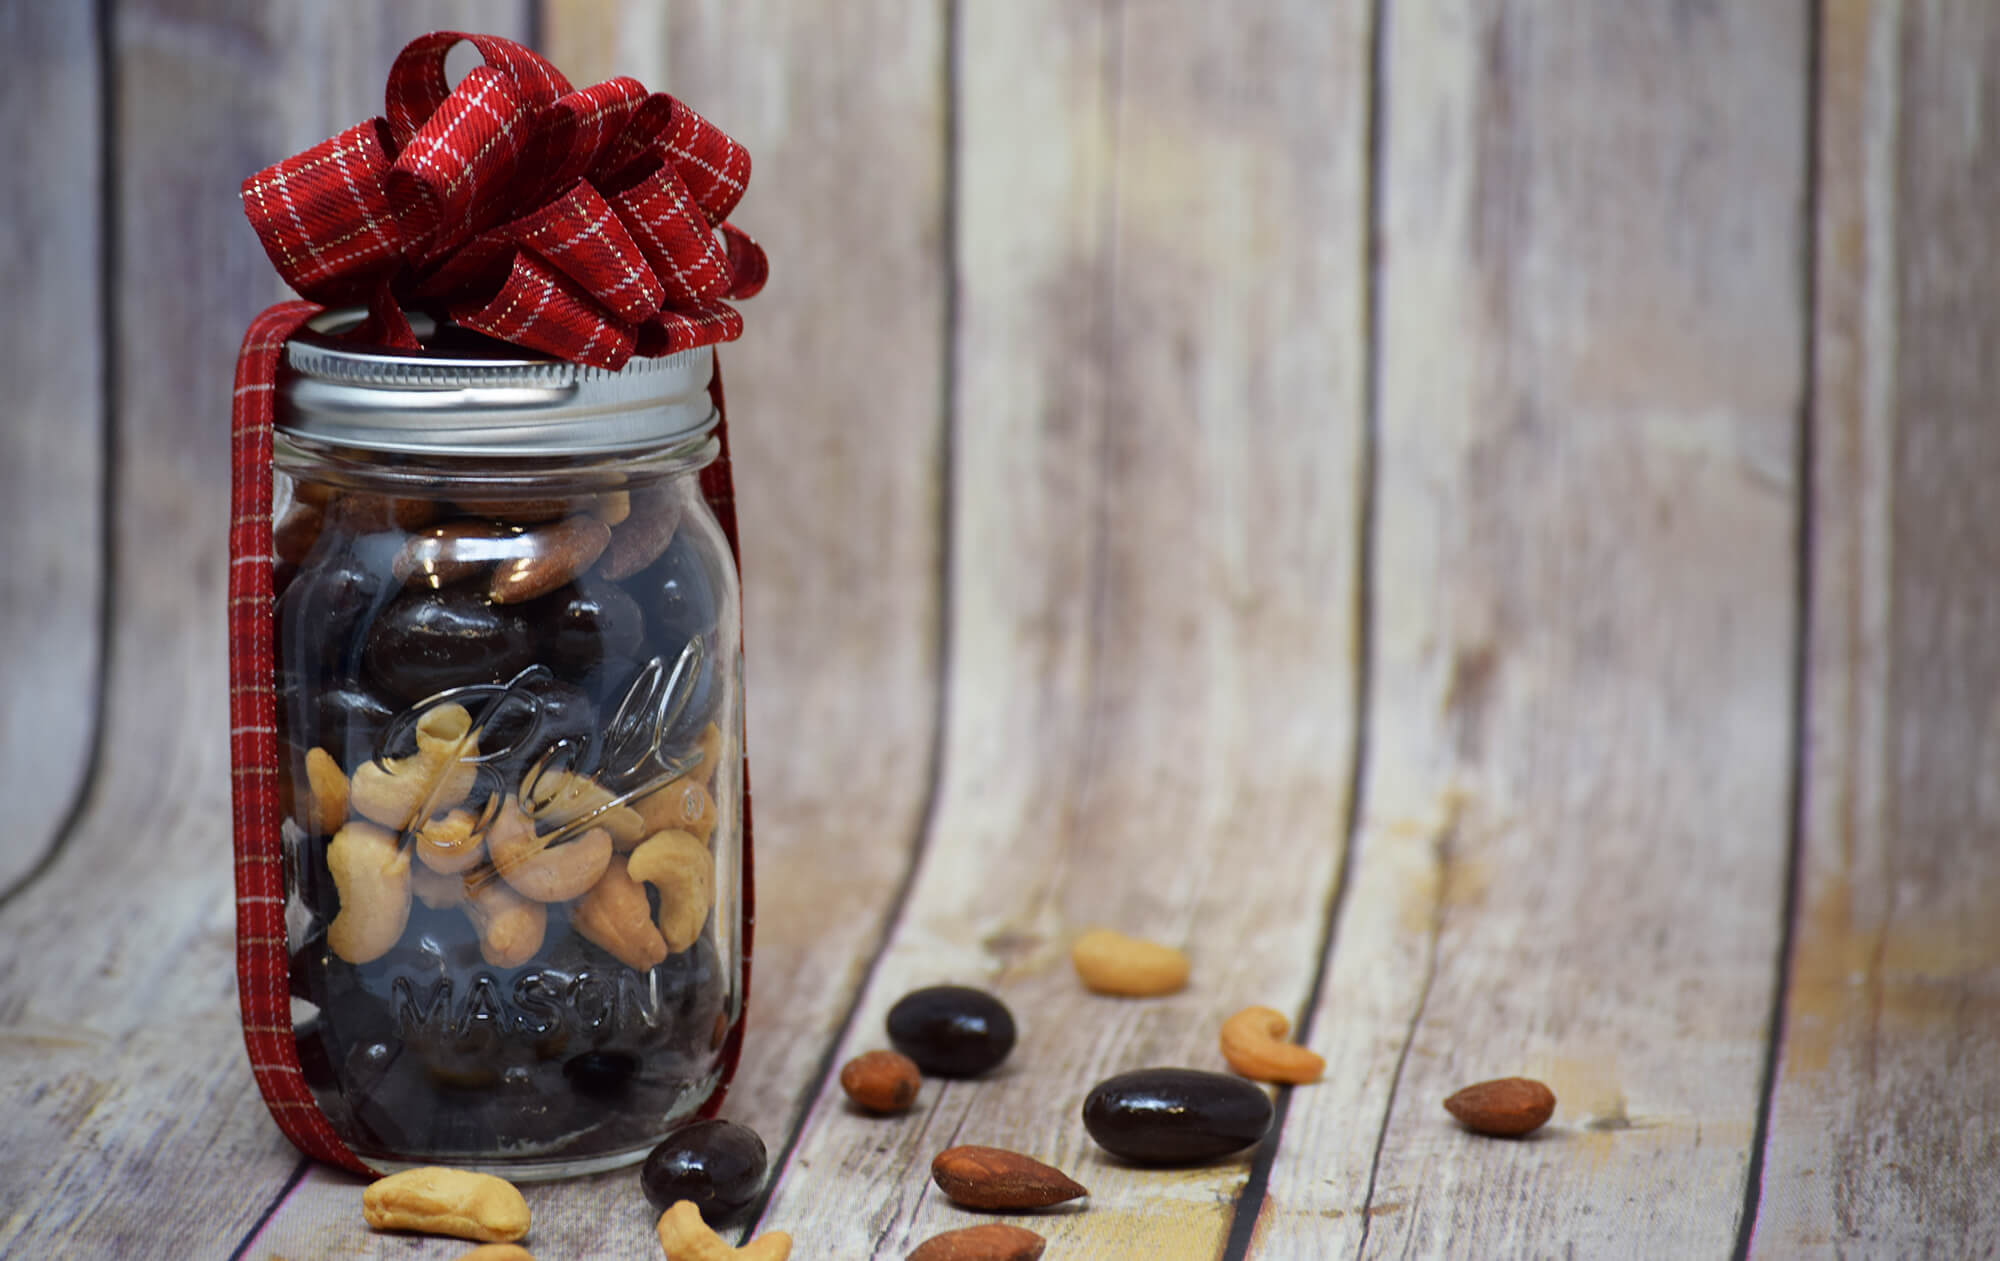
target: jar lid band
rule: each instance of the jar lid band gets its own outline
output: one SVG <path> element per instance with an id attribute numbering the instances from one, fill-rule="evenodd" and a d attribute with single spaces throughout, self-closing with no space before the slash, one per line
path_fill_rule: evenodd
<path id="1" fill-rule="evenodd" d="M 277 402 L 276 426 L 289 436 L 362 450 L 432 455 L 535 456 L 613 455 L 676 445 L 710 433 L 719 418 L 707 390 L 713 371 L 713 348 L 703 347 L 657 358 L 634 358 L 616 372 L 546 357 L 467 334 L 464 346 L 413 351 L 354 343 L 338 336 L 360 324 L 365 312 L 348 309 L 326 312 L 287 343 Z M 434 322 L 414 314 L 410 322 L 420 338 L 431 339 L 439 332 Z"/>

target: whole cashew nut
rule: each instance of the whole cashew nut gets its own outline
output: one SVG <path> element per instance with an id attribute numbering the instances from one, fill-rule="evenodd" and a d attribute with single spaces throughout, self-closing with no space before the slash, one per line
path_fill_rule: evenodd
<path id="1" fill-rule="evenodd" d="M 482 956 L 489 965 L 496 967 L 515 967 L 528 961 L 541 947 L 546 930 L 547 908 L 541 903 L 522 897 L 499 878 L 482 880 L 475 875 L 465 878 L 463 908 L 479 936 Z"/>
<path id="2" fill-rule="evenodd" d="M 702 755 L 702 761 L 691 775 L 705 782 L 713 782 L 718 775 L 725 746 L 723 735 L 717 723 L 709 722 L 704 728 L 697 740 L 697 746 Z"/>
<path id="3" fill-rule="evenodd" d="M 461 804 L 474 785 L 478 768 L 470 760 L 478 755 L 477 741 L 471 734 L 471 718 L 463 706 L 451 703 L 430 710 L 419 719 L 416 728 L 417 754 L 407 757 L 365 762 L 355 771 L 350 788 L 351 810 L 382 826 L 400 831 L 407 829 L 426 806 L 434 814 Z"/>
<path id="4" fill-rule="evenodd" d="M 693 1201 L 681 1200 L 673 1204 L 658 1220 L 656 1232 L 667 1261 L 788 1261 L 792 1246 L 791 1235 L 782 1231 L 769 1231 L 740 1246 L 732 1246 L 707 1225 Z"/>
<path id="5" fill-rule="evenodd" d="M 626 856 L 613 854 L 600 880 L 570 910 L 571 923 L 579 933 L 632 969 L 643 972 L 663 962 L 669 954 L 666 942 L 652 921 L 650 906 L 644 888 L 630 877 Z"/>
<path id="6" fill-rule="evenodd" d="M 657 833 L 638 846 L 629 857 L 628 872 L 635 881 L 653 884 L 660 892 L 659 929 L 670 951 L 676 953 L 688 949 L 698 937 L 714 901 L 715 882 L 714 859 L 704 843 L 687 832 L 671 830 Z"/>
<path id="7" fill-rule="evenodd" d="M 1185 986 L 1191 966 L 1187 955 L 1174 948 L 1100 927 L 1083 933 L 1072 942 L 1071 955 L 1075 971 L 1086 987 L 1095 993 L 1131 997 L 1150 997 L 1173 993 Z"/>
<path id="8" fill-rule="evenodd" d="M 512 796 L 507 797 L 487 835 L 487 849 L 496 870 L 516 892 L 540 902 L 566 901 L 587 892 L 604 874 L 613 854 L 611 836 L 603 827 L 592 827 L 573 840 L 550 847 Z"/>
<path id="9" fill-rule="evenodd" d="M 304 760 L 307 781 L 309 805 L 305 817 L 315 835 L 326 835 L 337 831 L 346 820 L 349 794 L 347 778 L 331 754 L 318 746 L 308 750 Z"/>
<path id="10" fill-rule="evenodd" d="M 353 964 L 367 963 L 387 953 L 400 937 L 408 920 L 411 895 L 410 859 L 394 834 L 366 823 L 352 822 L 340 828 L 328 845 L 325 857 L 336 886 L 340 908 L 327 931 L 327 943 L 337 956 Z"/>
<path id="11" fill-rule="evenodd" d="M 481 858 L 486 835 L 478 829 L 479 819 L 471 810 L 455 808 L 424 823 L 416 832 L 413 848 L 422 865 L 432 871 L 445 874 L 458 874 L 475 865 Z"/>
<path id="12" fill-rule="evenodd" d="M 706 788 L 692 775 L 676 780 L 632 804 L 649 833 L 670 830 L 686 831 L 706 843 L 716 825 L 716 804 Z"/>
<path id="13" fill-rule="evenodd" d="M 1302 1084 L 1318 1080 L 1324 1069 L 1324 1058 L 1304 1047 L 1282 1041 L 1290 1025 L 1281 1013 L 1267 1007 L 1253 1006 L 1239 1011 L 1223 1024 L 1220 1035 L 1221 1052 L 1233 1071 L 1255 1080 L 1275 1083 Z"/>

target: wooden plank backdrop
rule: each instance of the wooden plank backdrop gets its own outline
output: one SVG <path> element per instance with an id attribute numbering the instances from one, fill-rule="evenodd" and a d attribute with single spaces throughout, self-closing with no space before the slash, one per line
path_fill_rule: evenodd
<path id="1" fill-rule="evenodd" d="M 241 327 L 280 290 L 234 200 L 242 176 L 375 111 L 394 51 L 425 29 L 473 27 L 536 41 L 580 83 L 626 72 L 684 97 L 750 146 L 757 170 L 739 219 L 771 249 L 774 277 L 726 354 L 742 524 L 760 903 L 749 1043 L 726 1113 L 764 1134 L 776 1169 L 751 1231 L 790 1230 L 800 1257 L 899 1257 L 933 1231 L 976 1221 L 928 1185 L 929 1158 L 952 1142 L 997 1142 L 1063 1166 L 1092 1189 L 1088 1204 L 1026 1218 L 1056 1257 L 1994 1254 L 2000 1028 L 1999 639 L 1990 577 L 2000 279 L 2000 17 L 1979 0 L 1579 6 L 1556 0 L 1259 0 L 1258 4 L 536 0 L 238 5 L 209 0 L 0 1 L 1 264 L 12 301 L 0 362 L 12 406 L 0 431 L 0 792 L 13 806 L 0 861 L 0 1256 L 451 1257 L 464 1245 L 366 1231 L 355 1180 L 299 1160 L 257 1101 L 235 1025 L 222 633 L 228 380 Z M 1163 1175 L 1101 1154 L 1076 1115 L 1096 1079 L 1148 1063 L 1218 1067 L 1216 1025 L 1250 1002 L 1280 1008 L 1329 1059 L 1324 1082 L 1277 1093 L 1277 1133 L 1253 1154 Z M 986 1081 L 928 1084 L 910 1117 L 864 1119 L 831 1080 L 908 988 L 942 980 L 995 988 L 1023 1024 L 1014 1058 Z M 630 1170 L 529 1189 L 538 1257 L 657 1257 L 650 1216 Z M 1188 948 L 1194 981 L 1163 1001 L 1089 997 L 1069 973 L 1067 940 L 1100 923 Z M 1458 1084 L 1521 1071 L 1555 1086 L 1556 1123 L 1527 1143 L 1475 1140 L 1437 1106 Z"/>

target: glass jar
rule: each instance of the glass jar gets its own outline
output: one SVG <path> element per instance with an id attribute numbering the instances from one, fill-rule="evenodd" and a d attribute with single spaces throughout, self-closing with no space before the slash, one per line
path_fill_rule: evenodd
<path id="1" fill-rule="evenodd" d="M 274 450 L 275 647 L 292 1020 L 303 1073 L 335 1134 L 378 1169 L 442 1163 L 535 1179 L 629 1164 L 716 1096 L 730 1070 L 742 1003 L 740 594 L 731 549 L 698 484 L 716 450 L 710 350 L 641 361 L 615 373 L 543 359 L 448 328 L 419 353 L 363 348 L 332 339 L 333 316 L 287 345 Z"/>

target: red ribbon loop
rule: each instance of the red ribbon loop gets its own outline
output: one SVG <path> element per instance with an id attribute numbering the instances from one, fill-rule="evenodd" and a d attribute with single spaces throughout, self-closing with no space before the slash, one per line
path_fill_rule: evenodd
<path id="1" fill-rule="evenodd" d="M 480 332 L 578 362 L 617 369 L 631 354 L 662 355 L 740 336 L 742 318 L 722 300 L 754 296 L 768 273 L 764 253 L 750 237 L 724 221 L 747 187 L 751 161 L 743 147 L 683 103 L 621 76 L 578 91 L 538 53 L 501 37 L 440 31 L 415 39 L 397 56 L 387 80 L 386 116 L 363 123 L 253 175 L 243 186 L 244 209 L 278 272 L 302 295 L 322 304 L 368 303 L 367 334 L 404 347 L 416 344 L 399 308 L 426 305 Z M 446 79 L 445 56 L 460 41 L 470 41 L 486 60 L 453 88 Z"/>

